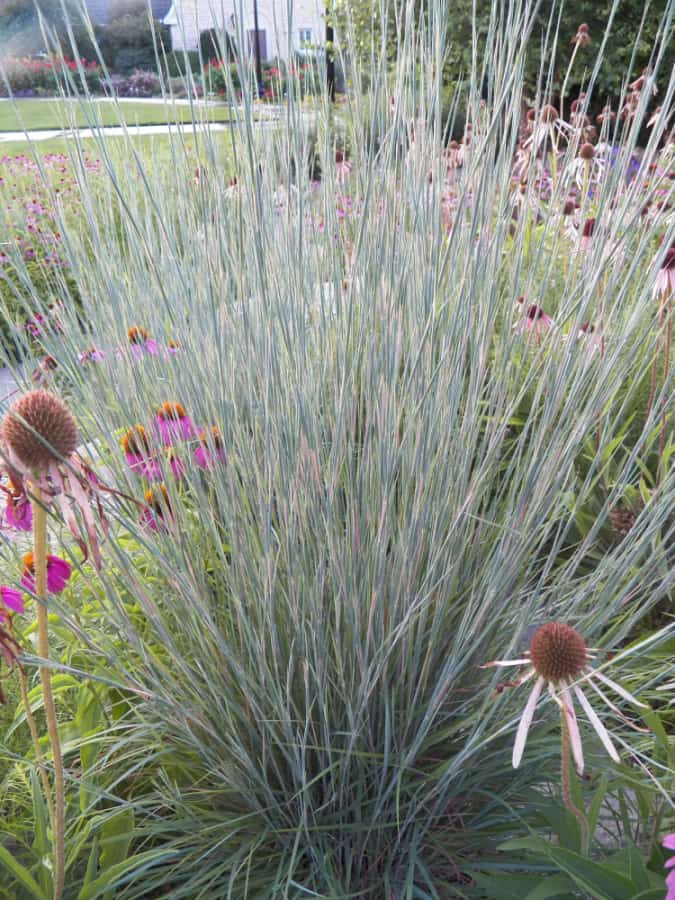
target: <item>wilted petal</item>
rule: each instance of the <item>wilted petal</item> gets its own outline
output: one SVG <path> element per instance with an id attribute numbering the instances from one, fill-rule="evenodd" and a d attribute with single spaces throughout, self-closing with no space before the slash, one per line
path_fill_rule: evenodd
<path id="1" fill-rule="evenodd" d="M 535 709 L 545 682 L 544 678 L 539 677 L 536 682 L 531 692 L 520 720 L 513 749 L 512 762 L 513 767 L 516 768 L 520 765 L 522 758 L 529 729 L 533 718 Z"/>
<path id="2" fill-rule="evenodd" d="M 501 667 L 518 666 L 526 664 L 530 662 L 530 660 L 526 658 L 521 659 L 509 660 L 498 660 L 492 661 L 486 664 L 481 665 L 480 668 Z"/>
<path id="3" fill-rule="evenodd" d="M 597 677 L 605 684 L 625 699 L 637 706 L 643 708 L 648 708 L 648 705 L 636 699 L 631 693 L 598 670 L 594 670 L 592 673 L 593 677 Z"/>
<path id="4" fill-rule="evenodd" d="M 616 763 L 620 762 L 619 756 L 604 725 L 593 709 L 590 703 L 580 688 L 575 685 L 574 692 L 609 755 Z"/>

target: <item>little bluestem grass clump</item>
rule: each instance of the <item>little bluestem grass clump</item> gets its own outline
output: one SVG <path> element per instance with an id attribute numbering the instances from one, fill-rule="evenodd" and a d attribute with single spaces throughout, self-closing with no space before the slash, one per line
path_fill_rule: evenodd
<path id="1" fill-rule="evenodd" d="M 59 360 L 49 376 L 78 413 L 78 428 L 118 493 L 100 574 L 76 582 L 84 603 L 62 611 L 78 678 L 94 677 L 102 699 L 99 723 L 74 741 L 87 761 L 84 776 L 71 758 L 72 810 L 85 808 L 72 825 L 99 867 L 98 829 L 121 810 L 129 823 L 128 863 L 104 887 L 123 896 L 341 897 L 480 896 L 489 873 L 510 888 L 515 866 L 530 889 L 556 866 L 519 850 L 501 854 L 502 842 L 538 831 L 560 780 L 560 730 L 545 707 L 581 684 L 594 641 L 622 649 L 612 674 L 647 703 L 665 679 L 670 621 L 641 633 L 672 589 L 673 470 L 657 464 L 661 420 L 672 392 L 672 376 L 658 368 L 650 413 L 636 388 L 650 378 L 659 329 L 656 246 L 670 226 L 663 209 L 665 176 L 644 187 L 650 164 L 665 172 L 671 152 L 663 121 L 652 130 L 636 175 L 632 160 L 640 123 L 649 112 L 649 85 L 593 156 L 606 161 L 589 173 L 576 165 L 589 128 L 569 97 L 550 97 L 545 80 L 525 126 L 521 75 L 533 10 L 513 5 L 505 22 L 496 3 L 486 56 L 469 77 L 462 143 L 445 148 L 448 123 L 439 120 L 447 11 L 433 5 L 424 23 L 404 22 L 392 71 L 374 56 L 371 105 L 356 91 L 339 114 L 320 96 L 311 151 L 320 155 L 321 182 L 309 181 L 309 130 L 291 82 L 283 120 L 257 128 L 248 96 L 232 124 L 234 184 L 219 162 L 217 133 L 178 134 L 170 143 L 171 170 L 148 166 L 129 144 L 121 162 L 103 134 L 96 145 L 104 164 L 94 179 L 74 158 L 83 195 L 80 228 L 67 228 L 67 262 L 84 300 L 81 319 L 64 306 L 59 329 L 40 333 L 40 353 Z M 620 692 L 606 716 L 651 817 L 668 814 L 667 770 L 652 733 L 630 729 Z M 520 698 L 478 669 L 485 660 L 513 655 L 559 686 L 533 711 L 526 755 L 515 772 L 511 752 L 523 713 Z M 623 790 L 622 775 L 591 715 L 584 763 Z M 641 504 L 622 542 L 607 541 L 611 512 L 636 494 Z M 575 623 L 541 632 L 525 658 L 531 623 Z M 91 876 L 78 860 L 68 873 L 75 891 Z M 667 98 L 675 88 L 655 64 L 654 77 Z M 611 826 L 619 846 L 628 843 L 622 822 Z M 348 145 L 350 167 L 335 151 Z M 591 833 L 591 853 L 605 854 Z"/>

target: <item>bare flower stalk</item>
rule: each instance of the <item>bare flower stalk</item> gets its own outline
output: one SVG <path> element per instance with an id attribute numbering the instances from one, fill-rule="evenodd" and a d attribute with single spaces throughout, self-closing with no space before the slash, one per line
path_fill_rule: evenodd
<path id="1" fill-rule="evenodd" d="M 65 802 L 63 760 L 61 752 L 51 678 L 51 671 L 49 665 L 41 665 L 40 672 L 49 739 L 52 751 L 54 771 L 53 832 L 55 859 L 54 889 L 53 894 L 54 900 L 61 900 L 63 894 L 65 861 Z M 46 511 L 42 502 L 42 492 L 37 480 L 31 487 L 34 498 L 33 524 L 35 580 L 35 591 L 37 598 L 38 648 L 40 656 L 45 660 L 49 660 L 49 648 L 47 600 L 47 544 Z"/>
<path id="2" fill-rule="evenodd" d="M 36 721 L 31 708 L 25 673 L 19 664 L 17 667 L 22 701 L 36 757 L 40 777 L 49 814 L 52 831 L 55 832 L 55 815 L 54 804 L 43 753 L 40 744 Z"/>

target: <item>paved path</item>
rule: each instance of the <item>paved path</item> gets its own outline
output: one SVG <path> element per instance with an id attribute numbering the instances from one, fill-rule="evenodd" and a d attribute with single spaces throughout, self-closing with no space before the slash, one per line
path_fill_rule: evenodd
<path id="1" fill-rule="evenodd" d="M 35 142 L 56 138 L 67 138 L 77 136 L 84 139 L 99 136 L 121 136 L 128 135 L 134 137 L 142 135 L 160 135 L 184 133 L 190 133 L 207 130 L 211 132 L 229 130 L 229 123 L 198 123 L 193 123 L 158 125 L 103 126 L 99 128 L 55 129 L 47 130 L 0 132 L 0 143 L 28 140 Z"/>

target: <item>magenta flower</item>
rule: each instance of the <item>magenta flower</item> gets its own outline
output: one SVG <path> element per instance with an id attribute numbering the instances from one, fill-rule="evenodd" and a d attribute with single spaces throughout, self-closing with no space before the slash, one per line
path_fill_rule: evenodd
<path id="1" fill-rule="evenodd" d="M 180 403 L 165 402 L 158 410 L 154 420 L 160 438 L 164 444 L 171 444 L 174 439 L 183 440 L 190 440 L 196 436 L 196 430 L 192 421 Z"/>
<path id="2" fill-rule="evenodd" d="M 162 483 L 145 492 L 145 500 L 147 505 L 143 509 L 140 518 L 141 525 L 146 527 L 153 531 L 166 530 L 166 524 L 168 519 L 170 519 L 172 514 L 169 502 L 168 492 L 165 484 Z"/>
<path id="3" fill-rule="evenodd" d="M 57 556 L 52 555 L 48 555 L 47 560 L 47 590 L 51 593 L 58 593 L 62 592 L 72 573 L 72 568 L 67 561 Z M 31 552 L 23 556 L 24 568 L 21 583 L 27 590 L 33 593 L 35 592 L 34 563 L 33 553 Z"/>
<path id="4" fill-rule="evenodd" d="M 25 607 L 21 593 L 16 589 L 6 586 L 0 586 L 0 621 L 7 619 L 7 610 L 10 613 L 17 613 L 21 614 L 25 612 Z"/>
<path id="5" fill-rule="evenodd" d="M 553 324 L 553 320 L 547 315 L 541 307 L 535 304 L 528 304 L 526 315 L 514 326 L 514 330 L 518 333 L 533 332 L 538 340 L 542 337 L 543 333 L 551 328 Z M 525 309 L 525 297 L 520 297 L 517 302 Z"/>
<path id="6" fill-rule="evenodd" d="M 210 437 L 204 432 L 200 432 L 200 445 L 194 450 L 194 458 L 197 466 L 203 469 L 211 469 L 218 461 L 223 463 L 227 460 L 225 454 L 222 444 L 222 438 L 217 427 L 213 426 Z"/>
<path id="7" fill-rule="evenodd" d="M 122 445 L 126 459 L 132 471 L 152 481 L 162 479 L 161 466 L 152 455 L 149 434 L 142 425 L 138 424 L 126 432 L 122 440 Z"/>
<path id="8" fill-rule="evenodd" d="M 78 363 L 82 366 L 91 363 L 100 363 L 105 359 L 104 352 L 93 346 L 78 354 Z"/>
<path id="9" fill-rule="evenodd" d="M 667 892 L 665 900 L 675 900 L 675 854 L 665 864 L 665 868 L 670 870 L 666 878 L 666 882 Z M 665 836 L 661 846 L 668 850 L 675 851 L 675 832 Z"/>

